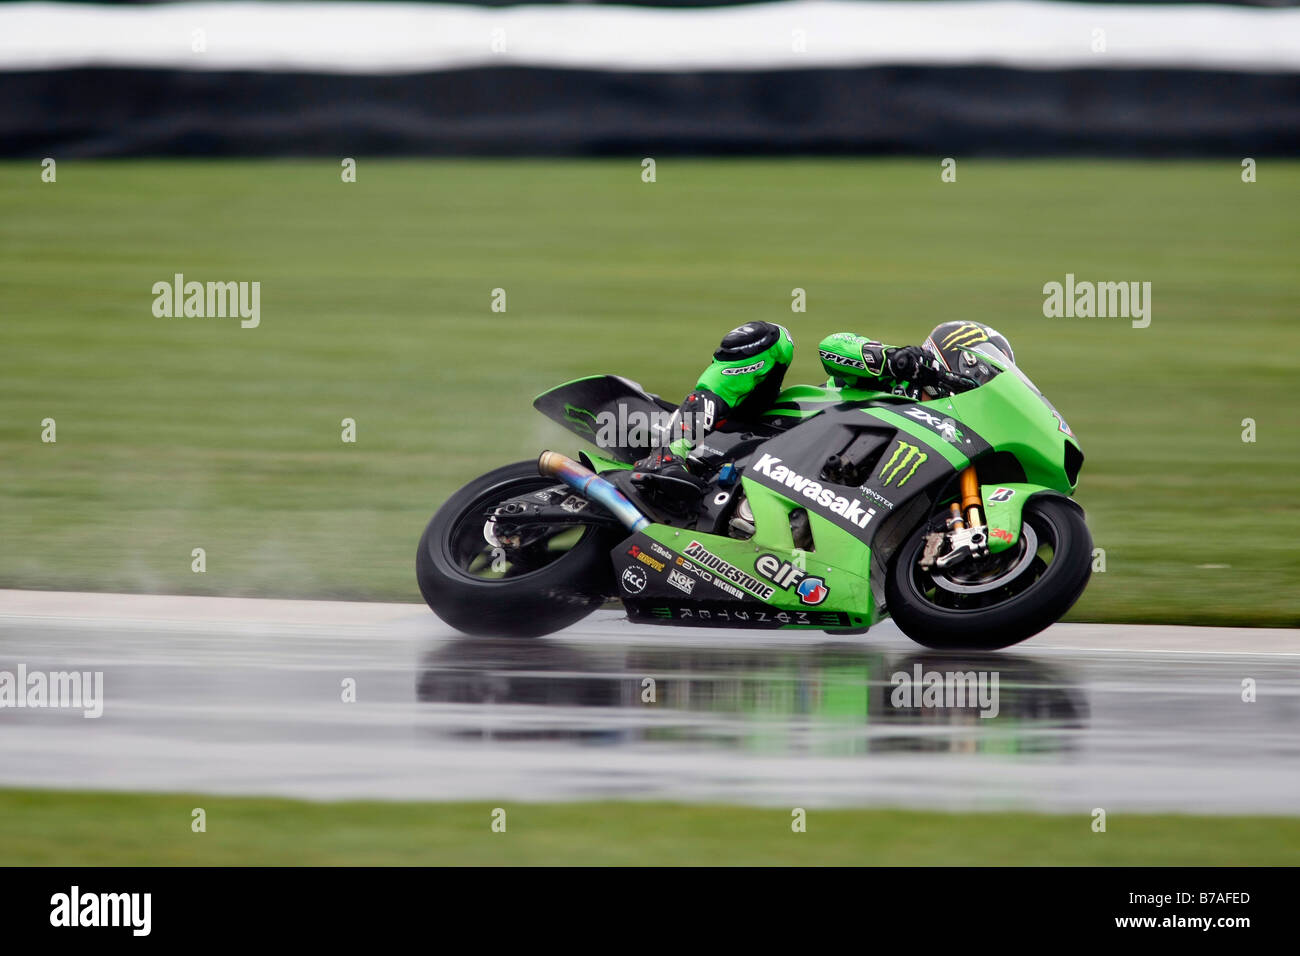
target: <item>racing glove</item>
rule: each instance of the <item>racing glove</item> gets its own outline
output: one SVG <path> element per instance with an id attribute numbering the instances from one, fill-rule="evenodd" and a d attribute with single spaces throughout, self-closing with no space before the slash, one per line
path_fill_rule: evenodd
<path id="1" fill-rule="evenodd" d="M 901 346 L 891 350 L 885 360 L 885 371 L 888 376 L 898 382 L 912 382 L 917 380 L 922 369 L 930 369 L 932 361 L 920 346 Z"/>
<path id="2" fill-rule="evenodd" d="M 978 381 L 951 372 L 944 368 L 919 346 L 903 346 L 893 349 L 887 356 L 885 366 L 887 375 L 897 381 L 931 389 L 942 388 L 952 392 L 962 392 L 978 386 Z"/>

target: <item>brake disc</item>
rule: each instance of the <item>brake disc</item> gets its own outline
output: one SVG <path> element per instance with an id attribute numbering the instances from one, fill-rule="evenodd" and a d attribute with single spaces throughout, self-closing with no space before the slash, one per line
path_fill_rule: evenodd
<path id="1" fill-rule="evenodd" d="M 1026 522 L 1022 527 L 1019 553 L 1004 564 L 1008 557 L 1005 553 L 997 556 L 998 566 L 965 574 L 936 571 L 931 572 L 931 578 L 936 586 L 951 593 L 964 594 L 975 594 L 988 592 L 1005 586 L 1026 570 L 1035 558 L 1038 548 L 1038 538 L 1032 527 Z"/>

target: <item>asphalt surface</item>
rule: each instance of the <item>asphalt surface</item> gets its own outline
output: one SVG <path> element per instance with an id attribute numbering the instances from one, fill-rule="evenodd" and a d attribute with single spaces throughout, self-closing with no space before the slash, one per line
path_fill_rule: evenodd
<path id="1" fill-rule="evenodd" d="M 0 672 L 102 671 L 104 715 L 87 719 L 80 710 L 0 707 L 0 786 L 284 795 L 305 798 L 553 800 L 623 798 L 800 806 L 869 805 L 961 809 L 1118 810 L 1296 814 L 1300 807 L 1300 631 L 1060 625 L 1009 651 L 976 656 L 927 653 L 888 624 L 848 640 L 819 633 L 771 633 L 634 625 L 606 610 L 547 640 L 464 639 L 421 606 L 0 591 Z M 964 706 L 932 706 L 900 698 L 909 675 L 982 672 L 986 699 Z M 1243 701 L 1243 681 L 1253 681 L 1255 701 Z M 349 680 L 355 682 L 355 702 L 343 701 Z"/>

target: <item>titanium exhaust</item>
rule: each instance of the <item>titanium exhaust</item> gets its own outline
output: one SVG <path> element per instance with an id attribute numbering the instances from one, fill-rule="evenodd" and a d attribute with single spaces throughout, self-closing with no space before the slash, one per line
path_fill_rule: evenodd
<path id="1" fill-rule="evenodd" d="M 611 483 L 577 462 L 557 452 L 546 450 L 538 458 L 538 472 L 543 476 L 556 478 L 572 488 L 576 493 L 601 505 L 609 511 L 630 531 L 635 532 L 652 523 L 628 498 Z"/>

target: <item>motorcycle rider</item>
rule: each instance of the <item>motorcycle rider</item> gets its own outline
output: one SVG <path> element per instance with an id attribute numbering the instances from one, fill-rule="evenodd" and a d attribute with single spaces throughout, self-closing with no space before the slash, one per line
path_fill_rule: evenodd
<path id="1" fill-rule="evenodd" d="M 781 325 L 754 320 L 728 332 L 706 368 L 669 423 L 669 432 L 661 446 L 636 464 L 632 480 L 640 486 L 654 489 L 679 504 L 687 504 L 701 495 L 706 483 L 691 472 L 686 461 L 691 449 L 713 431 L 731 421 L 754 421 L 773 404 L 793 357 L 794 344 L 790 332 Z M 975 385 L 959 366 L 971 356 L 957 350 L 990 341 L 1014 361 L 1010 343 L 997 331 L 978 323 L 953 321 L 939 324 L 921 346 L 893 346 L 850 332 L 832 333 L 819 343 L 819 354 L 832 386 L 871 390 L 922 400 L 924 390 L 941 383 Z"/>

